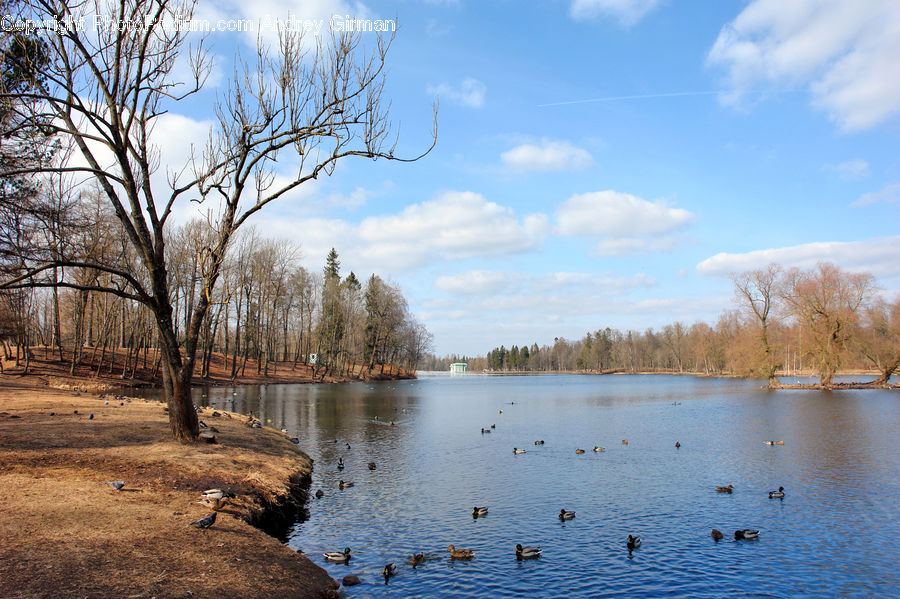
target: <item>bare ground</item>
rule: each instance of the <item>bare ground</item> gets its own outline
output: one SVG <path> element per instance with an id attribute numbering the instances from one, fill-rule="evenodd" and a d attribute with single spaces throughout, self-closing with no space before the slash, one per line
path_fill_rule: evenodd
<path id="1" fill-rule="evenodd" d="M 310 473 L 313 462 L 278 430 L 249 428 L 245 416 L 204 414 L 204 420 L 218 429 L 218 444 L 184 445 L 169 440 L 168 421 L 161 403 L 139 400 L 129 401 L 33 386 L 36 379 L 0 375 L 0 562 L 0 596 L 13 598 L 86 597 L 158 598 L 179 597 L 304 598 L 336 596 L 337 583 L 312 562 L 248 523 L 266 503 L 287 501 L 292 479 Z M 209 512 L 196 502 L 202 490 L 216 487 L 237 493 L 236 502 L 220 511 L 213 527 L 202 531 L 188 525 Z M 123 479 L 127 485 L 119 493 L 104 482 Z"/>

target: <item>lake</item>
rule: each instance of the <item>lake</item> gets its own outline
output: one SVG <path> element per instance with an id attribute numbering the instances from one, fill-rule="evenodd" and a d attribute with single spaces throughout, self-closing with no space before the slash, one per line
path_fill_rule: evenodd
<path id="1" fill-rule="evenodd" d="M 442 376 L 422 374 L 418 380 L 379 384 L 299 385 L 197 389 L 198 403 L 260 416 L 267 425 L 286 429 L 315 460 L 312 490 L 323 489 L 324 498 L 309 500 L 309 518 L 290 529 L 287 542 L 338 578 L 357 573 L 365 584 L 346 589 L 347 597 L 588 597 L 621 596 L 763 597 L 892 595 L 900 584 L 895 541 L 900 535 L 900 394 L 884 390 L 847 391 L 763 390 L 760 381 L 672 376 Z M 516 561 L 515 544 L 541 546 L 540 559 Z M 323 551 L 353 550 L 348 565 L 325 562 Z M 448 544 L 475 551 L 471 561 L 450 561 Z M 760 529 L 757 540 L 733 541 L 735 529 Z M 644 544 L 630 554 L 625 547 L 628 534 L 639 535 Z M 425 552 L 429 560 L 414 569 L 406 561 L 415 552 Z M 399 570 L 386 586 L 380 571 L 391 561 Z M 560 522 L 560 508 L 577 511 L 574 520 Z M 488 515 L 473 520 L 472 508 L 488 505 Z M 785 499 L 768 499 L 768 492 L 784 486 Z M 716 493 L 716 486 L 733 484 L 733 494 Z M 726 537 L 716 543 L 709 533 L 717 527 Z M 339 489 L 341 479 L 354 482 L 353 488 Z"/>

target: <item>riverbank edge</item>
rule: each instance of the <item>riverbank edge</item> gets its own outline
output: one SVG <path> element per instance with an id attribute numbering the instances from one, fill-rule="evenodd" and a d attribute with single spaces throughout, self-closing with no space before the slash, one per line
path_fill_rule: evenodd
<path id="1" fill-rule="evenodd" d="M 233 455 L 240 459 L 240 468 L 248 473 L 246 485 L 237 484 L 233 471 L 204 467 L 202 487 L 221 481 L 221 488 L 237 490 L 243 486 L 247 491 L 220 513 L 214 529 L 218 529 L 227 514 L 259 531 L 268 542 L 249 535 L 228 540 L 228 555 L 244 555 L 245 562 L 249 565 L 253 562 L 253 553 L 263 545 L 270 544 L 278 548 L 266 547 L 268 553 L 279 553 L 280 567 L 290 570 L 291 559 L 303 562 L 301 567 L 296 568 L 297 579 L 289 582 L 298 590 L 286 593 L 266 593 L 265 597 L 315 597 L 332 598 L 339 597 L 339 584 L 324 570 L 300 552 L 295 552 L 284 544 L 287 529 L 301 513 L 306 512 L 312 478 L 313 460 L 292 443 L 286 435 L 272 428 L 252 429 L 245 416 L 217 410 L 215 425 L 222 428 Z M 115 407 L 118 402 L 124 407 L 147 406 L 159 414 L 158 420 L 166 420 L 162 402 L 118 396 L 114 402 L 76 392 L 69 398 L 64 390 L 54 389 L 32 378 L 22 376 L 17 382 L 0 375 L 0 423 L 8 433 L 8 426 L 28 427 L 36 411 L 45 416 L 54 414 L 48 407 L 58 406 L 54 426 L 59 428 L 60 416 L 72 405 L 87 405 L 81 416 L 86 419 L 85 410 L 93 410 L 90 414 L 90 421 L 103 420 L 103 411 Z M 65 458 L 44 460 L 49 462 L 76 461 L 80 464 L 78 475 L 81 480 L 110 478 L 103 465 L 110 462 L 122 465 L 122 454 L 113 447 L 108 452 L 91 450 L 92 456 L 85 460 L 73 460 L 68 456 L 75 453 L 63 442 Z M 16 474 L 37 479 L 45 478 L 44 465 L 32 468 L 27 464 L 36 464 L 34 455 L 16 464 L 16 449 L 3 442 L 0 446 L 0 479 L 11 471 Z M 266 445 L 281 444 L 281 453 L 292 452 L 296 455 L 296 463 L 292 471 L 276 480 L 264 473 L 273 457 L 266 447 L 253 448 L 254 442 L 249 437 L 263 434 Z M 6 489 L 4 510 L 16 514 L 22 504 L 35 494 L 33 490 L 17 495 L 13 484 L 13 489 Z M 178 449 L 167 456 L 174 464 L 183 458 L 183 453 L 200 453 L 215 447 L 206 444 L 184 445 L 171 441 L 170 445 Z M 55 518 L 53 534 L 58 537 L 77 539 L 78 533 L 75 529 L 67 536 L 66 519 Z M 185 490 L 182 483 L 172 489 L 152 507 L 167 509 L 172 495 Z M 226 593 L 219 596 L 251 597 L 258 596 L 257 589 L 243 588 L 232 594 Z M 91 570 L 90 577 L 100 580 L 116 581 L 119 577 L 112 573 L 108 576 L 102 571 Z M 148 428 L 149 419 L 136 418 L 127 423 L 128 429 Z M 20 447 L 22 453 L 52 454 L 55 449 Z M 197 546 L 191 561 L 207 562 L 204 548 Z M 28 401 L 26 405 L 17 406 L 14 397 L 25 395 L 38 396 L 36 401 Z M 121 593 L 120 586 L 100 590 L 100 596 L 114 596 Z M 64 572 L 50 557 L 44 568 L 51 572 Z M 178 566 L 174 565 L 167 573 L 168 578 L 180 582 Z M 165 473 L 175 479 L 184 478 L 186 474 L 174 466 L 171 472 Z M 169 481 L 163 476 L 163 480 L 145 481 L 147 487 L 157 487 Z M 160 494 L 140 491 L 141 499 L 152 501 Z M 107 518 L 128 517 L 127 513 L 116 510 L 107 514 Z M 84 421 L 70 421 L 62 425 L 63 429 L 79 427 Z M 3 544 L 13 547 L 23 539 L 7 538 Z M 66 431 L 57 430 L 53 435 L 65 441 Z M 43 592 L 32 594 L 25 592 L 22 597 L 43 597 Z M 189 581 L 195 572 L 184 571 L 184 579 Z M 99 492 L 109 495 L 110 488 L 101 485 Z M 234 439 L 240 425 L 243 439 Z M 134 464 L 137 470 L 144 470 L 147 464 Z M 12 532 L 13 527 L 3 526 L 4 534 Z M 186 495 L 195 498 L 189 504 L 196 500 L 196 489 Z M 156 591 L 152 596 L 174 596 Z M 194 530 L 185 526 L 180 529 L 192 534 Z M 95 471 L 85 464 L 98 463 Z M 56 509 L 66 510 L 67 506 L 57 504 Z M 53 581 L 46 588 L 58 588 Z M 166 549 L 160 548 L 158 554 L 166 554 Z M 79 517 L 72 514 L 72 523 Z M 133 480 L 126 483 L 132 486 L 136 484 Z M 17 435 L 6 435 L 9 440 Z M 125 495 L 112 493 L 114 497 Z M 231 527 L 225 523 L 221 528 Z M 243 445 L 235 450 L 234 445 Z"/>

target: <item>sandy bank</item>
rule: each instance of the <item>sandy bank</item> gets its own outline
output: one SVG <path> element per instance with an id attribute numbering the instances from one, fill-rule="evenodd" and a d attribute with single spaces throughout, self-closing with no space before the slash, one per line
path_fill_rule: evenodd
<path id="1" fill-rule="evenodd" d="M 3 597 L 25 598 L 40 597 L 181 597 L 304 598 L 336 596 L 336 582 L 312 562 L 250 524 L 267 516 L 289 516 L 301 508 L 313 462 L 278 430 L 249 428 L 246 417 L 204 414 L 200 417 L 217 430 L 218 443 L 187 446 L 170 441 L 166 416 L 161 403 L 141 400 L 126 401 L 31 386 L 0 375 L 0 522 L 0 577 Z M 216 487 L 237 493 L 237 501 L 221 510 L 213 527 L 204 531 L 188 526 L 209 511 L 196 503 L 201 490 Z M 127 486 L 119 493 L 103 482 L 123 479 Z"/>

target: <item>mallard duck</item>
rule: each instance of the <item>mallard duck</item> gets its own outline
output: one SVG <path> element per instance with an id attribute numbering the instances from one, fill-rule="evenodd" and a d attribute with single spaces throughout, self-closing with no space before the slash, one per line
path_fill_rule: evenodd
<path id="1" fill-rule="evenodd" d="M 716 529 L 712 529 L 711 534 L 712 538 L 716 541 L 717 541 L 721 540 L 724 536 L 722 532 Z"/>
<path id="2" fill-rule="evenodd" d="M 324 496 L 324 492 L 322 489 L 318 489 L 315 494 L 315 497 L 318 499 L 322 498 Z"/>
<path id="3" fill-rule="evenodd" d="M 534 445 L 543 445 L 545 443 L 544 440 L 538 440 L 534 442 Z"/>
<path id="4" fill-rule="evenodd" d="M 516 548 L 516 555 L 517 559 L 527 559 L 540 557 L 541 551 L 540 547 L 531 546 L 527 546 L 523 547 L 521 544 L 517 544 L 515 550 Z"/>
<path id="5" fill-rule="evenodd" d="M 491 424 L 490 428 L 493 429 L 497 428 L 496 427 L 496 424 Z"/>
<path id="6" fill-rule="evenodd" d="M 526 453 L 526 450 L 517 448 L 514 447 L 514 454 L 522 454 Z"/>
<path id="7" fill-rule="evenodd" d="M 772 498 L 780 498 L 778 499 L 784 498 L 785 495 L 783 486 L 780 486 L 778 490 L 779 491 L 770 491 L 767 496 L 771 499 Z"/>
<path id="8" fill-rule="evenodd" d="M 233 498 L 236 496 L 232 493 L 226 492 L 220 489 L 209 489 L 202 492 L 201 499 L 213 500 L 217 499 L 219 500 L 227 498 Z"/>
<path id="9" fill-rule="evenodd" d="M 745 529 L 743 530 L 736 530 L 734 534 L 734 539 L 737 540 L 745 539 L 748 540 L 756 539 L 758 537 L 759 531 L 750 529 Z"/>
<path id="10" fill-rule="evenodd" d="M 369 462 L 368 465 L 368 469 L 373 471 L 376 470 L 377 466 L 375 462 Z"/>
<path id="11" fill-rule="evenodd" d="M 413 568 L 425 562 L 425 553 L 417 553 L 412 556 L 410 562 Z"/>
<path id="12" fill-rule="evenodd" d="M 488 512 L 488 507 L 477 507 L 477 506 L 473 508 L 473 512 L 472 513 L 473 517 L 477 517 L 486 515 Z"/>
<path id="13" fill-rule="evenodd" d="M 489 429 L 482 428 L 481 431 L 482 434 L 491 433 L 491 430 Z"/>
<path id="14" fill-rule="evenodd" d="M 774 440 L 768 440 L 763 442 L 767 445 L 774 445 L 776 444 Z"/>
<path id="15" fill-rule="evenodd" d="M 466 549 L 456 549 L 451 543 L 448 547 L 452 559 L 470 559 L 474 557 L 474 552 L 470 550 Z"/>
<path id="16" fill-rule="evenodd" d="M 561 520 L 570 520 L 574 518 L 576 513 L 575 511 L 568 511 L 563 508 L 559 511 L 558 518 Z"/>
<path id="17" fill-rule="evenodd" d="M 585 453 L 585 450 L 583 449 L 576 449 L 575 452 L 577 454 L 581 454 Z"/>
<path id="18" fill-rule="evenodd" d="M 594 446 L 593 449 L 594 452 L 603 452 L 607 450 L 604 447 Z"/>
<path id="19" fill-rule="evenodd" d="M 677 448 L 675 449 L 680 448 L 681 445 L 680 442 L 676 441 L 675 447 Z"/>
<path id="20" fill-rule="evenodd" d="M 636 536 L 629 535 L 626 542 L 627 548 L 630 552 L 631 551 L 641 546 L 641 541 L 640 537 Z"/>
<path id="21" fill-rule="evenodd" d="M 397 569 L 393 563 L 388 563 L 390 564 L 385 565 L 382 573 L 386 583 L 390 577 L 397 573 Z"/>
<path id="22" fill-rule="evenodd" d="M 498 409 L 498 414 L 502 414 L 503 412 L 501 408 L 499 411 Z"/>
<path id="23" fill-rule="evenodd" d="M 720 493 L 726 493 L 731 494 L 733 490 L 733 485 L 730 484 L 726 486 L 720 486 L 716 487 L 716 491 Z"/>
<path id="24" fill-rule="evenodd" d="M 339 483 L 339 487 L 340 489 L 349 488 L 354 486 L 354 482 L 346 482 L 340 479 Z"/>
<path id="25" fill-rule="evenodd" d="M 345 563 L 349 561 L 351 557 L 351 550 L 348 546 L 343 552 L 334 551 L 328 552 L 323 553 L 323 556 L 326 560 L 339 563 Z"/>

